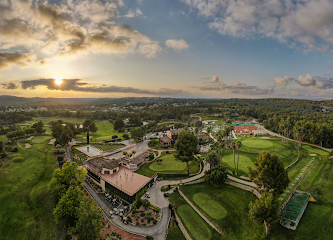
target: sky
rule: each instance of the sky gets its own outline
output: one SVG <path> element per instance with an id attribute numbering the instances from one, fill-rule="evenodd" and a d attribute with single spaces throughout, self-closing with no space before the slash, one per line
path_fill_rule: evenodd
<path id="1" fill-rule="evenodd" d="M 333 99 L 333 0 L 122 0 L 55 0 L 51 1 L 19 0 L 0 0 L 0 95 L 10 95 L 26 97 L 144 97 L 148 96 L 194 98 L 284 98 Z"/>

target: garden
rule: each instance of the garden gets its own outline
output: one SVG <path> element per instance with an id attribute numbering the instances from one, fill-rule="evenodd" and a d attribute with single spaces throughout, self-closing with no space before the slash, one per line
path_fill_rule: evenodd
<path id="1" fill-rule="evenodd" d="M 187 176 L 187 174 L 186 163 L 179 160 L 175 157 L 175 151 L 164 151 L 166 152 L 162 152 L 160 157 L 155 160 L 155 161 L 150 163 L 146 163 L 140 167 L 140 169 L 136 171 L 138 173 L 144 175 L 148 177 L 152 177 L 158 171 L 159 175 L 163 174 L 163 176 L 167 176 L 168 174 L 173 175 L 182 175 Z M 189 168 L 190 174 L 193 173 L 197 173 L 200 171 L 200 167 L 198 162 L 196 161 L 193 161 L 189 162 Z"/>
<path id="2" fill-rule="evenodd" d="M 133 205 L 132 210 L 127 216 L 127 221 L 137 226 L 149 226 L 154 225 L 160 220 L 161 216 L 160 209 L 150 204 L 149 200 L 148 199 L 144 199 L 144 200 L 139 199 L 135 205 Z"/>

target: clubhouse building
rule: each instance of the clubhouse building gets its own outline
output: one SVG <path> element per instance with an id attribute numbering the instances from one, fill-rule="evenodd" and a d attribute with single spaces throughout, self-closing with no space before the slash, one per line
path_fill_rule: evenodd
<path id="1" fill-rule="evenodd" d="M 107 190 L 117 195 L 127 202 L 130 203 L 134 202 L 136 195 L 142 188 L 147 187 L 147 190 L 157 178 L 157 173 L 151 178 L 135 173 L 134 171 L 147 160 L 150 153 L 154 153 L 152 149 L 147 149 L 141 153 L 131 158 L 126 156 L 118 158 L 111 158 L 104 155 L 95 156 L 86 160 L 84 167 L 87 169 L 88 175 L 93 181 L 103 189 L 103 191 Z"/>

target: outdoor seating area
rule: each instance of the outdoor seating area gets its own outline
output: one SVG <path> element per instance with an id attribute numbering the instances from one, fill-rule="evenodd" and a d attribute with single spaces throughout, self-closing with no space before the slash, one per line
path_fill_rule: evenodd
<path id="1" fill-rule="evenodd" d="M 112 220 L 114 217 L 115 216 L 119 216 L 120 220 L 125 224 L 127 225 L 128 224 L 127 220 L 124 216 L 130 211 L 130 206 L 128 205 L 123 205 L 123 203 L 121 200 L 120 203 L 119 203 L 117 198 L 115 196 L 113 199 L 112 195 L 113 194 L 105 193 L 105 200 L 106 200 L 110 202 L 110 208 L 114 207 L 113 208 L 112 211 L 109 211 L 109 216 Z"/>

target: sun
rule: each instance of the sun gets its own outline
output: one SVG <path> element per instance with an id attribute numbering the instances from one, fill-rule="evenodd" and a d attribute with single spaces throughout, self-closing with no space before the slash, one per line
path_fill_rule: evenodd
<path id="1" fill-rule="evenodd" d="M 57 76 L 53 79 L 55 79 L 55 83 L 58 85 L 60 85 L 62 82 L 62 77 L 61 76 Z"/>

